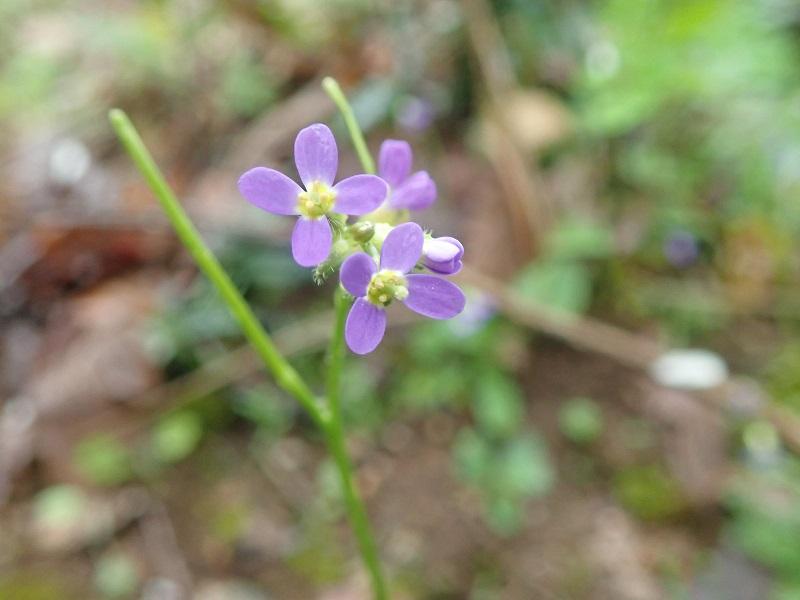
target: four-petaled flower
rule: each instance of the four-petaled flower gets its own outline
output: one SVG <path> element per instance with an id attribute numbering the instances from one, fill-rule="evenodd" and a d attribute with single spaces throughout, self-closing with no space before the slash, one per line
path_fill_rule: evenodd
<path id="1" fill-rule="evenodd" d="M 421 258 L 424 240 L 424 233 L 418 224 L 411 222 L 396 226 L 386 237 L 381 249 L 379 266 L 368 254 L 361 252 L 352 255 L 341 265 L 340 278 L 342 286 L 356 298 L 347 318 L 345 329 L 345 339 L 350 349 L 357 354 L 366 354 L 375 349 L 384 336 L 386 321 L 385 308 L 395 300 L 399 300 L 412 310 L 422 315 L 436 319 L 449 319 L 460 313 L 465 305 L 465 296 L 456 285 L 438 276 L 414 273 L 409 274 Z"/>
<path id="2" fill-rule="evenodd" d="M 389 208 L 398 209 L 423 210 L 435 201 L 437 194 L 436 185 L 427 172 L 423 170 L 411 173 L 413 157 L 410 145 L 406 141 L 388 139 L 383 142 L 380 149 L 378 174 L 388 183 L 391 189 L 388 201 Z"/>
<path id="3" fill-rule="evenodd" d="M 292 251 L 295 261 L 302 266 L 316 266 L 328 258 L 331 249 L 333 234 L 328 218 L 331 214 L 361 215 L 371 212 L 384 202 L 388 193 L 387 184 L 380 177 L 365 174 L 348 177 L 333 185 L 338 165 L 338 152 L 335 140 L 329 128 L 322 124 L 315 124 L 301 130 L 295 139 L 294 160 L 305 190 L 287 176 L 273 169 L 262 167 L 253 168 L 242 175 L 238 183 L 240 192 L 250 203 L 269 212 L 282 215 L 300 215 L 292 234 Z"/>

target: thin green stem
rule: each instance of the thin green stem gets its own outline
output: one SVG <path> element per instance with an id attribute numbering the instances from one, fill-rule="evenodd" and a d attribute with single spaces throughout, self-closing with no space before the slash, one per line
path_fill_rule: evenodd
<path id="1" fill-rule="evenodd" d="M 341 411 L 341 375 L 344 358 L 344 332 L 347 313 L 351 303 L 341 288 L 337 288 L 334 299 L 336 318 L 328 352 L 326 388 L 330 418 L 327 433 L 328 442 L 339 472 L 343 488 L 344 498 L 351 524 L 356 535 L 360 550 L 371 579 L 375 600 L 386 600 L 388 594 L 375 541 L 369 522 L 365 507 L 357 489 L 353 474 L 353 468 L 347 452 L 345 434 Z M 366 173 L 375 174 L 375 164 L 350 104 L 336 80 L 327 76 L 322 82 L 322 86 L 340 110 L 350 135 L 352 142 L 363 168 Z"/>
<path id="2" fill-rule="evenodd" d="M 345 353 L 344 346 L 344 331 L 347 313 L 351 303 L 341 287 L 337 286 L 334 296 L 334 327 L 329 344 L 326 358 L 327 362 L 326 383 L 326 394 L 331 418 L 341 420 L 340 409 L 341 399 L 341 376 Z"/>
<path id="3" fill-rule="evenodd" d="M 367 173 L 374 174 L 376 171 L 374 160 L 367 146 L 362 132 L 350 104 L 337 81 L 330 77 L 325 77 L 322 82 L 322 87 L 337 106 L 343 117 L 354 147 L 364 170 Z"/>
<path id="4" fill-rule="evenodd" d="M 328 348 L 326 389 L 330 416 L 326 433 L 326 438 L 340 476 L 346 509 L 359 546 L 360 551 L 371 580 L 374 598 L 380 600 L 389 598 L 376 545 L 364 504 L 359 494 L 353 474 L 354 470 L 348 455 L 341 408 L 341 376 L 344 358 L 344 331 L 347 313 L 351 303 L 341 289 L 337 287 L 334 298 L 335 312 L 334 331 Z"/>
<path id="5" fill-rule="evenodd" d="M 205 243 L 175 196 L 132 123 L 123 111 L 116 109 L 109 112 L 109 119 L 123 145 L 157 198 L 179 238 L 190 253 L 201 270 L 214 285 L 248 339 L 280 387 L 296 398 L 320 428 L 325 430 L 329 419 L 326 411 L 296 371 L 278 351 L 269 335 L 264 329 L 221 265 Z"/>

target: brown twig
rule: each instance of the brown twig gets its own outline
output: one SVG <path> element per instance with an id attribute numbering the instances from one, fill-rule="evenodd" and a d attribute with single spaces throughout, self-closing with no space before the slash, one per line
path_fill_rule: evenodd
<path id="1" fill-rule="evenodd" d="M 661 345 L 651 339 L 628 332 L 620 328 L 589 317 L 578 316 L 557 311 L 515 294 L 507 285 L 484 274 L 465 268 L 459 278 L 483 292 L 493 299 L 500 311 L 516 322 L 562 340 L 574 347 L 607 356 L 627 366 L 646 369 L 663 351 Z"/>
<path id="2" fill-rule="evenodd" d="M 505 99 L 518 87 L 507 48 L 490 6 L 483 0 L 462 0 L 469 38 L 481 80 L 478 95 L 483 101 L 484 122 L 488 155 L 501 187 L 507 207 L 515 250 L 522 260 L 530 258 L 537 252 L 549 221 L 547 206 L 537 190 L 535 170 L 529 165 L 503 109 Z"/>

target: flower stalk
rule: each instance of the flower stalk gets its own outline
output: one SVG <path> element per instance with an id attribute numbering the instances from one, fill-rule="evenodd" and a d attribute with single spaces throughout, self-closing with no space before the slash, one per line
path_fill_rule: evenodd
<path id="1" fill-rule="evenodd" d="M 367 146 L 361 129 L 357 121 L 353 110 L 338 82 L 333 77 L 325 77 L 322 82 L 322 87 L 338 108 L 344 120 L 354 147 L 365 173 L 371 174 L 375 174 L 376 169 L 374 160 Z"/>
<path id="2" fill-rule="evenodd" d="M 344 499 L 351 525 L 355 534 L 363 560 L 369 574 L 375 598 L 382 600 L 388 597 L 377 548 L 366 511 L 355 481 L 354 472 L 346 447 L 346 438 L 341 410 L 341 377 L 344 361 L 344 330 L 346 317 L 351 304 L 350 300 L 338 285 L 334 297 L 334 327 L 326 358 L 327 362 L 326 392 L 331 417 L 325 432 L 328 445 L 339 473 Z"/>
<path id="3" fill-rule="evenodd" d="M 216 288 L 245 335 L 281 388 L 297 399 L 323 433 L 329 450 L 339 471 L 345 503 L 364 563 L 369 573 L 375 600 L 384 600 L 388 597 L 375 542 L 370 527 L 365 507 L 357 491 L 353 469 L 347 451 L 345 434 L 341 414 L 341 378 L 344 356 L 344 335 L 345 319 L 350 303 L 338 287 L 335 298 L 335 322 L 327 357 L 326 404 L 319 401 L 303 379 L 280 352 L 211 250 L 207 246 L 179 202 L 127 115 L 118 108 L 109 112 L 109 119 L 118 137 L 155 195 L 179 238 L 199 267 Z M 360 158 L 370 157 L 361 135 Z M 346 100 L 336 82 L 332 80 L 346 106 Z M 349 114 L 353 123 L 348 122 L 349 129 L 355 121 L 350 109 Z"/>

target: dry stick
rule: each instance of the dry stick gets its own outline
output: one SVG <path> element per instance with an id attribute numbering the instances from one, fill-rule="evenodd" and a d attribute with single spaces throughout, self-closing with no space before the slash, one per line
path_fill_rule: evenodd
<path id="1" fill-rule="evenodd" d="M 521 258 L 531 258 L 538 249 L 550 218 L 543 198 L 536 193 L 535 178 L 503 109 L 509 93 L 518 88 L 509 54 L 490 6 L 483 0 L 462 0 L 469 38 L 482 84 L 477 94 L 484 97 L 484 119 L 488 157 L 492 164 L 508 208 L 515 248 Z"/>
<path id="2" fill-rule="evenodd" d="M 607 356 L 629 367 L 647 369 L 654 360 L 663 353 L 664 348 L 657 342 L 598 320 L 557 311 L 522 297 L 510 290 L 507 285 L 486 275 L 465 267 L 459 276 L 462 280 L 490 296 L 496 303 L 499 309 L 512 320 L 560 339 L 575 347 Z"/>

